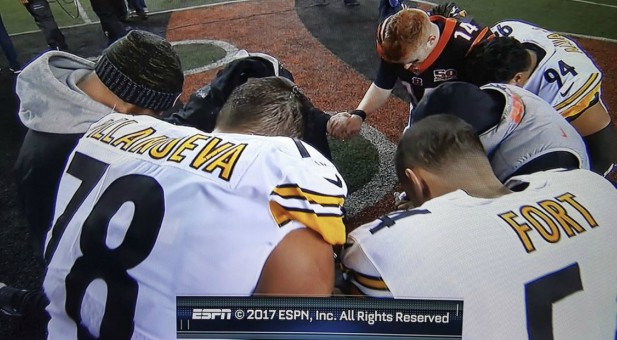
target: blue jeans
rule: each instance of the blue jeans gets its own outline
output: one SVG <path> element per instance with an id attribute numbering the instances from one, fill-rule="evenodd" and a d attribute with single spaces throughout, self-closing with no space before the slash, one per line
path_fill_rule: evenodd
<path id="1" fill-rule="evenodd" d="M 17 70 L 21 68 L 21 67 L 17 59 L 17 54 L 10 38 L 3 23 L 1 15 L 0 16 L 0 45 L 6 57 L 9 62 L 12 69 Z"/>

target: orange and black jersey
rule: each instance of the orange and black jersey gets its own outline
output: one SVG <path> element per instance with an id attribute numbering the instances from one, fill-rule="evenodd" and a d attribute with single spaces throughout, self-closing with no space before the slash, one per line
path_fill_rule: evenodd
<path id="1" fill-rule="evenodd" d="M 393 89 L 398 78 L 402 83 L 411 97 L 411 103 L 415 105 L 422 97 L 426 89 L 434 88 L 443 82 L 457 80 L 459 71 L 463 65 L 465 56 L 477 43 L 493 35 L 489 28 L 479 23 L 471 17 L 455 19 L 438 16 L 431 16 L 430 20 L 440 28 L 440 37 L 436 46 L 423 63 L 417 67 L 407 69 L 401 64 L 389 63 L 382 59 L 375 82 L 378 87 L 385 89 Z"/>

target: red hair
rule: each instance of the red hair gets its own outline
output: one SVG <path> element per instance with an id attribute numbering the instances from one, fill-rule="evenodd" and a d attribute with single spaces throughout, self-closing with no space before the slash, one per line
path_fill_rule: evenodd
<path id="1" fill-rule="evenodd" d="M 387 18 L 378 26 L 377 33 L 377 48 L 378 52 L 383 59 L 390 62 L 400 62 L 412 51 L 416 49 L 424 40 L 430 29 L 431 22 L 427 14 L 421 10 L 413 9 L 404 9 Z"/>

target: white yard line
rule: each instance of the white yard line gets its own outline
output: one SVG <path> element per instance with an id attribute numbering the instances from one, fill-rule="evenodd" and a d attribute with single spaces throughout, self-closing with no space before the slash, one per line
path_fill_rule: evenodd
<path id="1" fill-rule="evenodd" d="M 594 40 L 604 41 L 606 42 L 617 43 L 617 39 L 606 38 L 580 34 L 563 32 L 557 32 L 558 34 L 575 37 L 580 38 L 584 38 Z"/>
<path id="2" fill-rule="evenodd" d="M 602 6 L 612 8 L 617 8 L 617 6 L 615 5 L 606 4 L 583 0 L 571 0 L 569 1 L 584 3 L 598 6 Z"/>
<path id="3" fill-rule="evenodd" d="M 150 14 L 168 13 L 192 9 L 204 8 L 237 3 L 253 1 L 255 0 L 232 0 L 230 1 L 220 2 L 216 3 L 200 5 L 181 8 L 152 12 Z M 70 28 L 81 27 L 94 24 L 98 24 L 101 22 L 98 20 L 92 20 L 88 18 L 90 20 L 88 23 L 85 19 L 83 24 L 78 24 L 59 27 L 62 29 L 66 28 Z M 26 34 L 36 33 L 41 32 L 38 30 L 32 30 L 28 31 L 10 34 L 11 37 Z M 84 11 L 84 15 L 87 16 Z M 81 11 L 80 14 L 81 17 Z"/>
<path id="4" fill-rule="evenodd" d="M 92 21 L 88 16 L 81 3 L 79 0 L 74 0 L 74 2 L 76 6 L 80 17 L 84 22 L 86 24 L 91 24 L 92 22 Z"/>
<path id="5" fill-rule="evenodd" d="M 414 2 L 425 4 L 432 6 L 433 6 L 433 7 L 438 5 L 439 4 L 428 1 L 418 0 L 414 0 Z"/>

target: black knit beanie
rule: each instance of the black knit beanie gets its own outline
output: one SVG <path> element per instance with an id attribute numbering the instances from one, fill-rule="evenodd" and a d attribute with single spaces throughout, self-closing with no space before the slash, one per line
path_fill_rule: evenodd
<path id="1" fill-rule="evenodd" d="M 125 102 L 156 111 L 162 111 L 171 108 L 182 91 L 184 78 L 180 60 L 170 44 L 162 38 L 154 34 L 145 31 L 133 30 L 124 37 L 116 41 L 105 50 L 95 66 L 95 72 L 102 82 L 115 94 Z"/>

